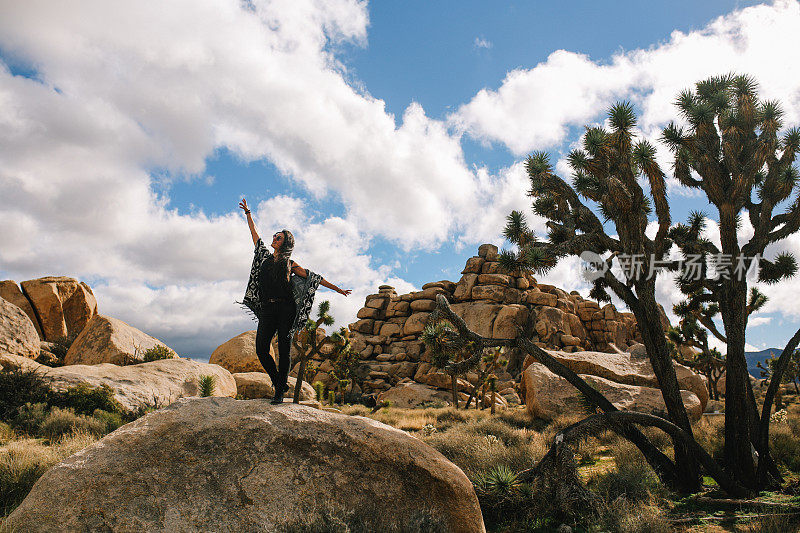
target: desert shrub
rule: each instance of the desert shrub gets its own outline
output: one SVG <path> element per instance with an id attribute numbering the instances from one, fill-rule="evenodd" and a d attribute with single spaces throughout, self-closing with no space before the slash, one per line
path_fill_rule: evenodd
<path id="1" fill-rule="evenodd" d="M 114 431 L 126 423 L 119 413 L 112 413 L 98 409 L 97 409 L 93 412 L 92 417 L 100 422 L 103 426 L 103 434 L 107 434 Z"/>
<path id="2" fill-rule="evenodd" d="M 6 444 L 10 441 L 16 439 L 16 434 L 13 428 L 8 424 L 0 421 L 0 446 Z"/>
<path id="3" fill-rule="evenodd" d="M 77 414 L 89 415 L 93 414 L 95 410 L 99 409 L 108 412 L 122 413 L 123 409 L 121 405 L 114 397 L 114 391 L 109 386 L 104 384 L 97 387 L 93 387 L 86 383 L 82 383 L 68 388 L 64 391 L 54 392 L 51 396 L 50 404 L 57 407 L 66 408 L 72 408 Z"/>
<path id="4" fill-rule="evenodd" d="M 44 421 L 47 417 L 49 410 L 47 404 L 39 402 L 34 404 L 28 403 L 18 408 L 17 413 L 11 421 L 13 427 L 31 436 L 37 436 Z"/>
<path id="5" fill-rule="evenodd" d="M 714 458 L 718 460 L 722 460 L 724 451 L 724 417 L 716 417 L 703 417 L 698 423 L 693 426 L 693 433 L 696 441 L 702 447 Z"/>
<path id="6" fill-rule="evenodd" d="M 5 515 L 9 514 L 26 496 L 38 478 L 53 465 L 87 446 L 96 440 L 95 437 L 83 434 L 77 434 L 61 440 L 50 446 L 46 446 L 34 439 L 25 439 L 10 442 L 5 448 L 0 450 L 0 511 Z"/>
<path id="7" fill-rule="evenodd" d="M 213 395 L 215 390 L 216 384 L 216 377 L 212 375 L 201 375 L 199 381 L 199 395 L 202 397 L 209 397 Z"/>
<path id="8" fill-rule="evenodd" d="M 146 350 L 143 354 L 143 362 L 150 362 L 160 360 L 173 358 L 174 356 L 173 352 L 163 345 L 159 344 Z"/>
<path id="9" fill-rule="evenodd" d="M 34 404 L 48 401 L 49 393 L 49 380 L 42 374 L 34 370 L 22 370 L 18 368 L 3 368 L 0 372 L 0 420 L 7 421 L 15 416 L 18 408 L 28 403 Z"/>
<path id="10" fill-rule="evenodd" d="M 774 460 L 778 463 L 795 472 L 800 472 L 800 437 L 793 433 L 791 427 L 785 423 L 770 424 L 770 440 L 771 452 Z"/>
<path id="11" fill-rule="evenodd" d="M 83 433 L 99 437 L 105 433 L 105 424 L 101 421 L 93 417 L 77 414 L 71 409 L 62 409 L 57 407 L 53 407 L 48 414 L 39 429 L 39 434 L 52 442 L 66 436 L 78 433 Z"/>
<path id="12" fill-rule="evenodd" d="M 600 505 L 597 521 L 604 531 L 612 531 L 620 533 L 670 533 L 674 530 L 670 521 L 662 509 L 652 503 L 638 502 L 633 502 L 621 497 L 613 501 Z"/>
<path id="13" fill-rule="evenodd" d="M 788 514 L 783 514 L 774 513 L 755 518 L 747 527 L 744 531 L 751 533 L 786 533 L 800 530 L 800 520 L 796 515 Z"/>
<path id="14" fill-rule="evenodd" d="M 657 476 L 642 456 L 638 449 L 627 441 L 623 441 L 614 451 L 615 468 L 608 472 L 596 477 L 596 490 L 606 502 L 613 502 L 623 498 L 630 502 L 643 502 L 649 500 L 653 494 L 662 495 L 666 493 Z"/>
<path id="15" fill-rule="evenodd" d="M 533 466 L 544 454 L 545 449 L 541 440 L 510 439 L 508 445 L 497 435 L 476 430 L 476 424 L 466 424 L 433 433 L 427 437 L 420 435 L 422 439 L 462 469 L 471 480 L 479 479 L 485 473 L 496 467 L 507 467 L 514 473 Z"/>

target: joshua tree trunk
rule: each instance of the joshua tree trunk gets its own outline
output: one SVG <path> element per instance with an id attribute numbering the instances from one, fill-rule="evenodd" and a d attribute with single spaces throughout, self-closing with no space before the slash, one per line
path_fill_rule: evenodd
<path id="1" fill-rule="evenodd" d="M 296 384 L 294 390 L 293 399 L 293 403 L 299 403 L 300 396 L 305 373 L 307 358 L 303 357 L 300 362 L 300 364 L 296 380 Z"/>
<path id="2" fill-rule="evenodd" d="M 652 286 L 653 298 L 643 298 L 641 291 L 638 295 L 641 305 L 636 307 L 634 313 L 646 348 L 664 400 L 670 420 L 688 435 L 693 436 L 691 425 L 683 402 L 677 378 L 667 344 L 660 314 L 655 299 L 653 282 Z M 682 440 L 674 440 L 675 462 L 678 478 L 678 484 L 686 491 L 695 491 L 701 488 L 700 466 L 694 455 Z M 649 293 L 651 287 L 642 287 Z"/>
<path id="3" fill-rule="evenodd" d="M 453 405 L 456 410 L 459 408 L 459 403 L 457 385 L 457 378 L 454 372 L 451 376 L 451 386 Z"/>

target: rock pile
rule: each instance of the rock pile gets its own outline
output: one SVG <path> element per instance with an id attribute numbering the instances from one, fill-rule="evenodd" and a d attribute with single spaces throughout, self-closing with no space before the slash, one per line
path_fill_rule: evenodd
<path id="1" fill-rule="evenodd" d="M 13 280 L 0 281 L 0 297 L 22 309 L 35 326 L 41 340 L 53 341 L 63 337 L 74 336 L 80 333 L 91 318 L 97 314 L 97 302 L 91 289 L 88 285 L 73 278 L 60 276 L 49 276 L 21 282 L 20 286 Z"/>
<path id="2" fill-rule="evenodd" d="M 540 283 L 528 273 L 504 273 L 499 266 L 497 246 L 485 244 L 479 247 L 477 256 L 469 258 L 458 282 L 440 281 L 424 284 L 421 291 L 398 295 L 392 286 L 380 286 L 378 293 L 367 296 L 364 307 L 357 314 L 358 321 L 350 325 L 353 346 L 360 354 L 362 363 L 359 371 L 365 393 L 382 393 L 402 383 L 412 381 L 438 389 L 447 389 L 450 385 L 450 378 L 432 366 L 420 337 L 438 295 L 442 293 L 451 303 L 451 308 L 477 333 L 488 338 L 511 338 L 522 332 L 541 347 L 571 352 L 586 350 L 617 351 L 640 341 L 635 319 L 631 313 L 618 312 L 612 304 L 601 306 L 596 302 L 583 298 L 575 291 L 568 293 L 554 286 Z M 499 378 L 498 389 L 504 401 L 519 401 L 512 376 L 504 372 Z M 475 374 L 469 374 L 459 384 L 460 391 L 467 391 L 479 377 Z M 419 396 L 435 397 L 435 391 L 420 391 Z M 403 389 L 402 397 L 406 398 L 416 387 Z"/>

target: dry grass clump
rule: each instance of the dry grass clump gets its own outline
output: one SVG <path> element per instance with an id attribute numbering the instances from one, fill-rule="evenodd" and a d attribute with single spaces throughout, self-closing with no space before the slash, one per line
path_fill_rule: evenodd
<path id="1" fill-rule="evenodd" d="M 35 482 L 51 467 L 62 460 L 98 440 L 95 436 L 83 433 L 71 434 L 47 446 L 38 439 L 25 439 L 13 441 L 0 448 L 0 511 L 4 516 L 9 514 L 27 495 Z"/>

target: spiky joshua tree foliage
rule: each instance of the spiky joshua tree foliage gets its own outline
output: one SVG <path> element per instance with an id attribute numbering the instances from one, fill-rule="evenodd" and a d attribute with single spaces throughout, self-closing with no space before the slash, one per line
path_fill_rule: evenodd
<path id="1" fill-rule="evenodd" d="M 798 171 L 794 164 L 800 144 L 800 131 L 797 127 L 782 132 L 782 111 L 778 102 L 759 99 L 756 81 L 747 76 L 729 74 L 704 80 L 679 95 L 676 102 L 685 125 L 670 123 L 663 132 L 663 139 L 673 152 L 675 176 L 684 186 L 702 191 L 718 213 L 719 247 L 703 237 L 703 215 L 693 213 L 688 223 L 672 229 L 672 237 L 685 256 L 701 254 L 703 266 L 701 276 L 679 280 L 680 289 L 689 296 L 692 315 L 727 345 L 726 359 L 725 462 L 738 481 L 753 489 L 765 488 L 779 480 L 780 475 L 769 455 L 767 438 L 770 410 L 775 391 L 768 390 L 760 419 L 749 378 L 745 357 L 745 332 L 749 315 L 766 301 L 760 293 L 749 290 L 747 273 L 758 269 L 758 282 L 774 283 L 792 276 L 798 267 L 792 254 L 782 253 L 768 259 L 764 257 L 765 248 L 800 230 L 800 204 L 797 193 Z M 790 342 L 776 367 L 777 374 L 783 371 L 800 339 L 800 331 Z M 721 331 L 708 319 L 718 311 L 722 322 Z M 759 452 L 758 472 L 754 463 L 752 446 Z M 740 231 L 745 220 L 752 228 L 752 233 Z M 716 265 L 712 276 L 706 267 L 709 259 Z"/>

